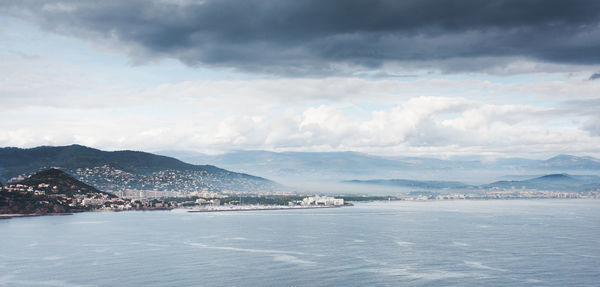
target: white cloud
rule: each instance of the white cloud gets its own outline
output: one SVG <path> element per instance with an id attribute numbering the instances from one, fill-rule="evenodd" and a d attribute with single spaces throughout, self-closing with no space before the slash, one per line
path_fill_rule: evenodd
<path id="1" fill-rule="evenodd" d="M 588 131 L 592 136 L 600 137 L 600 117 L 597 117 L 590 119 L 584 124 L 583 129 Z"/>
<path id="2" fill-rule="evenodd" d="M 314 151 L 333 150 L 353 150 L 383 153 L 409 153 L 416 152 L 420 154 L 459 153 L 467 152 L 476 153 L 490 152 L 510 154 L 531 150 L 542 152 L 567 149 L 574 151 L 585 151 L 600 141 L 574 126 L 548 128 L 544 124 L 551 118 L 547 108 L 507 105 L 491 105 L 460 98 L 430 97 L 416 97 L 389 109 L 373 111 L 371 118 L 363 119 L 342 112 L 341 108 L 330 105 L 324 105 L 309 107 L 300 113 L 294 113 L 289 110 L 281 114 L 275 113 L 267 117 L 230 116 L 220 121 L 211 132 L 211 127 L 205 127 L 205 141 L 191 143 L 184 141 L 185 148 L 226 146 L 230 149 L 310 150 Z M 192 131 L 179 131 L 185 134 Z M 443 119 L 449 115 L 454 118 Z"/>

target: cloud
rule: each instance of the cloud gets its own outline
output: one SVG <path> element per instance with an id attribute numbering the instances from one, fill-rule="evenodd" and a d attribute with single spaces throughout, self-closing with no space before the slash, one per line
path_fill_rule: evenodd
<path id="1" fill-rule="evenodd" d="M 589 120 L 584 124 L 583 129 L 588 131 L 592 136 L 600 137 L 600 117 L 596 117 Z"/>
<path id="2" fill-rule="evenodd" d="M 334 103 L 359 106 L 364 104 L 393 105 L 409 98 L 420 96 L 456 96 L 475 99 L 494 98 L 501 103 L 515 99 L 540 102 L 567 99 L 597 99 L 600 86 L 600 81 L 587 81 L 587 72 L 572 78 L 562 75 L 531 75 L 537 79 L 529 81 L 501 77 L 493 79 L 473 77 L 445 78 L 424 76 L 404 78 L 400 80 L 387 78 L 365 79 L 354 77 L 240 79 L 192 80 L 151 85 L 146 88 L 138 88 L 129 83 L 111 83 L 107 77 L 117 77 L 137 82 L 139 77 L 125 71 L 110 70 L 104 73 L 83 67 L 64 66 L 48 60 L 26 61 L 4 57 L 0 54 L 0 96 L 2 103 L 0 110 L 25 108 L 35 106 L 51 108 L 94 109 L 121 108 L 126 109 L 150 108 L 154 105 L 169 106 L 179 106 L 185 109 L 192 107 L 205 111 L 207 106 L 218 115 L 223 115 L 223 111 L 235 111 L 244 116 L 251 108 L 261 115 L 273 107 L 291 108 L 324 103 Z M 574 104 L 570 111 L 590 108 L 589 103 Z"/>
<path id="3" fill-rule="evenodd" d="M 229 67 L 241 70 L 274 74 L 320 75 L 378 68 L 387 63 L 428 66 L 447 71 L 481 70 L 504 66 L 519 59 L 530 59 L 541 62 L 591 65 L 600 64 L 600 2 L 580 0 L 560 1 L 529 1 L 507 0 L 489 2 L 472 0 L 448 1 L 439 0 L 373 1 L 346 0 L 330 1 L 213 0 L 195 1 L 49 1 L 3 1 L 0 11 L 37 22 L 41 27 L 50 31 L 82 38 L 127 54 L 136 62 L 149 62 L 162 58 L 175 58 L 191 66 L 203 65 Z"/>
<path id="4" fill-rule="evenodd" d="M 549 154 L 559 151 L 599 153 L 598 120 L 593 118 L 580 127 L 572 124 L 555 124 L 571 119 L 574 115 L 562 115 L 553 108 L 519 105 L 493 104 L 461 98 L 423 96 L 406 99 L 393 106 L 375 109 L 366 117 L 349 111 L 342 106 L 327 104 L 310 106 L 301 110 L 271 110 L 264 112 L 250 110 L 245 114 L 234 113 L 221 117 L 205 116 L 181 112 L 165 115 L 158 115 L 151 112 L 133 111 L 106 119 L 106 111 L 73 111 L 62 109 L 29 108 L 28 114 L 33 116 L 14 120 L 21 112 L 4 112 L 5 119 L 0 125 L 0 146 L 18 146 L 25 147 L 46 144 L 58 145 L 78 143 L 106 149 L 134 148 L 140 150 L 183 149 L 207 152 L 219 152 L 238 149 L 261 149 L 281 151 L 332 151 L 349 150 L 369 153 L 427 155 L 432 156 L 466 154 L 526 155 L 532 151 Z M 35 117 L 52 118 L 52 121 L 41 121 Z"/>
<path id="5" fill-rule="evenodd" d="M 62 56 L 34 49 L 22 52 L 40 55 L 34 58 L 20 57 L 8 49 L 0 51 L 0 146 L 28 147 L 46 144 L 57 145 L 79 143 L 105 149 L 132 149 L 141 150 L 182 149 L 212 152 L 221 152 L 232 149 L 331 151 L 347 150 L 387 154 L 419 154 L 436 156 L 458 154 L 500 153 L 512 156 L 533 150 L 554 153 L 559 151 L 597 153 L 600 143 L 594 119 L 600 107 L 598 100 L 599 81 L 586 80 L 597 68 L 560 73 L 538 73 L 516 76 L 418 74 L 414 77 L 397 78 L 375 73 L 373 77 L 345 77 L 333 76 L 322 78 L 292 77 L 220 77 L 209 79 L 192 77 L 200 70 L 187 69 L 182 76 L 185 80 L 162 78 L 173 73 L 171 69 L 158 69 L 148 74 L 148 67 L 124 67 L 120 64 L 106 66 L 77 64 L 93 62 L 96 53 L 81 55 L 69 52 Z M 4 38 L 5 47 L 15 45 L 12 51 L 21 51 L 23 47 L 34 46 L 35 38 L 17 45 L 21 39 L 13 29 L 4 29 L 12 31 Z M 45 48 L 54 39 L 63 37 L 51 35 L 42 43 Z M 67 5 L 52 9 L 70 9 Z M 68 45 L 56 45 L 60 51 Z M 518 66 L 528 68 L 522 61 Z M 513 74 L 508 68 L 504 74 Z"/>
<path id="6" fill-rule="evenodd" d="M 569 115 L 567 114 L 576 115 L 580 115 L 586 117 L 585 121 L 581 125 L 581 129 L 587 131 L 591 136 L 600 137 L 600 118 L 599 114 L 600 108 L 600 98 L 594 98 L 596 99 L 578 100 L 573 100 L 564 102 L 562 106 L 556 111 L 563 115 Z"/>
<path id="7" fill-rule="evenodd" d="M 595 80 L 600 79 L 600 73 L 595 73 L 591 75 L 589 79 L 590 80 Z"/>

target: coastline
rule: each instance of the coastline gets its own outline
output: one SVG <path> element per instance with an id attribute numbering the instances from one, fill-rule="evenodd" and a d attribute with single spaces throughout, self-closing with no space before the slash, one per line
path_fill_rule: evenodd
<path id="1" fill-rule="evenodd" d="M 48 216 L 57 216 L 68 215 L 72 215 L 75 213 L 46 213 L 44 214 L 35 213 L 31 214 L 0 214 L 0 220 L 5 219 L 18 218 L 25 217 L 29 217 Z"/>
<path id="2" fill-rule="evenodd" d="M 202 209 L 188 210 L 187 212 L 193 213 L 214 212 L 219 212 L 242 211 L 255 211 L 278 210 L 287 210 L 310 209 L 314 209 L 335 208 L 339 208 L 344 206 L 315 206 L 295 207 L 291 207 L 280 206 L 271 208 L 265 207 L 260 207 L 252 208 L 254 207 L 246 208 L 224 208 L 206 209 Z"/>
<path id="3" fill-rule="evenodd" d="M 438 200 L 434 199 L 430 200 L 379 200 L 359 201 L 349 202 L 350 204 L 339 206 L 295 206 L 291 207 L 285 206 L 230 206 L 238 208 L 233 208 L 221 206 L 218 208 L 200 208 L 192 209 L 183 207 L 169 208 L 162 207 L 156 208 L 125 209 L 121 210 L 117 209 L 96 209 L 84 211 L 78 211 L 67 213 L 22 213 L 0 214 L 0 220 L 15 218 L 46 216 L 51 216 L 74 215 L 75 213 L 92 212 L 116 212 L 139 211 L 155 211 L 178 210 L 186 210 L 186 212 L 195 213 L 218 212 L 245 211 L 258 211 L 281 210 L 315 209 L 336 208 L 351 206 L 357 203 L 380 202 L 410 202 L 421 203 L 434 202 L 457 201 L 513 201 L 524 200 L 528 201 L 551 200 L 571 200 L 575 201 L 580 200 L 600 200 L 600 199 L 578 198 L 504 198 L 500 199 L 496 198 L 471 198 L 469 199 L 452 199 Z"/>
<path id="4" fill-rule="evenodd" d="M 94 212 L 113 212 L 136 211 L 143 211 L 166 210 L 172 210 L 176 208 L 164 208 L 151 208 L 129 209 L 122 209 L 124 210 L 116 209 L 96 209 L 77 211 L 62 213 L 22 213 L 4 214 L 0 214 L 0 220 L 4 219 L 19 218 L 27 217 L 50 216 L 75 215 L 75 213 Z"/>

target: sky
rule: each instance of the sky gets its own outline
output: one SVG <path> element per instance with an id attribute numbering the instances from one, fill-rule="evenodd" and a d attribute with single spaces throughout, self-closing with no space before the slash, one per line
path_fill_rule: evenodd
<path id="1" fill-rule="evenodd" d="M 361 1 L 351 0 L 312 1 L 238 0 L 65 1 L 7 0 L 0 2 L 0 146 L 26 147 L 79 144 L 107 150 L 133 149 L 146 151 L 185 150 L 214 154 L 235 150 L 303 151 L 353 151 L 379 155 L 447 158 L 470 156 L 490 158 L 505 157 L 545 158 L 560 154 L 600 157 L 600 1 L 468 0 Z"/>

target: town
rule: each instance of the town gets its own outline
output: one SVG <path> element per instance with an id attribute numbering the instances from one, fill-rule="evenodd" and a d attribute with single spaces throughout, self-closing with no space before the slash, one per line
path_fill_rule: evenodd
<path id="1" fill-rule="evenodd" d="M 162 194 L 149 192 L 133 191 L 104 192 L 76 179 L 65 172 L 58 169 L 47 169 L 17 183 L 12 183 L 5 186 L 0 186 L 0 213 L 9 214 L 40 214 L 63 213 L 90 211 L 154 210 L 181 208 L 196 208 L 196 210 L 243 210 L 322 207 L 344 206 L 344 199 L 325 196 L 315 196 L 303 198 L 297 195 L 288 193 L 262 194 L 255 194 L 247 192 L 224 193 L 204 190 L 191 192 L 184 196 L 167 197 Z"/>
<path id="2" fill-rule="evenodd" d="M 501 189 L 493 188 L 491 189 L 478 191 L 477 193 L 473 192 L 465 192 L 439 193 L 428 191 L 413 191 L 401 196 L 397 198 L 398 200 L 415 201 L 440 200 L 482 200 L 505 199 L 600 199 L 600 191 L 592 191 L 579 193 L 575 192 L 564 192 L 543 190 L 527 189 Z"/>
<path id="3" fill-rule="evenodd" d="M 136 210 L 159 210 L 179 208 L 193 208 L 197 211 L 255 210 L 318 207 L 339 207 L 344 205 L 344 199 L 317 195 L 298 199 L 298 196 L 289 197 L 273 196 L 258 196 L 240 197 L 229 195 L 211 192 L 193 192 L 187 197 L 158 197 L 154 198 L 140 197 L 131 199 L 115 196 L 108 193 L 92 192 L 84 193 L 79 190 L 72 192 L 62 192 L 57 186 L 53 186 L 47 183 L 41 183 L 34 186 L 23 184 L 11 184 L 1 189 L 4 193 L 30 196 L 42 210 L 46 206 L 48 210 L 54 210 L 53 205 L 67 206 L 66 211 L 113 211 Z M 251 203 L 244 205 L 243 199 Z"/>
<path id="4" fill-rule="evenodd" d="M 384 200 L 424 201 L 438 200 L 547 199 L 600 199 L 600 191 L 572 192 L 509 188 L 505 189 L 495 187 L 486 189 L 471 190 L 463 192 L 456 191 L 452 192 L 414 191 L 394 196 L 350 195 L 333 197 L 316 195 L 309 196 L 288 192 L 270 192 L 228 191 L 230 190 L 215 191 L 206 186 L 198 186 L 197 190 L 172 193 L 152 190 L 122 189 L 100 191 L 59 169 L 47 169 L 17 183 L 10 183 L 6 186 L 0 186 L 0 213 L 9 214 L 46 214 L 91 211 L 159 210 L 166 210 L 178 208 L 186 208 L 193 212 L 289 209 L 340 207 L 359 201 Z M 175 173 L 171 174 L 167 171 L 163 175 L 177 181 L 179 174 Z M 122 182 L 127 182 L 128 173 L 112 171 L 122 175 Z M 88 170 L 81 170 L 92 175 L 98 173 Z M 194 186 L 190 185 L 188 191 Z"/>
<path id="5" fill-rule="evenodd" d="M 274 192 L 281 191 L 276 184 L 267 180 L 250 180 L 246 177 L 233 173 L 229 173 L 222 171 L 195 170 L 191 169 L 185 170 L 167 169 L 145 173 L 141 172 L 136 173 L 123 170 L 110 165 L 105 164 L 92 167 L 88 167 L 72 169 L 59 168 L 70 174 L 77 179 L 102 190 L 109 191 L 120 196 L 129 197 L 152 197 L 165 196 L 184 197 L 195 192 L 225 192 L 229 191 L 244 192 Z M 16 175 L 8 179 L 8 184 L 17 183 L 26 179 L 35 172 Z M 141 191 L 143 196 L 138 196 Z"/>

